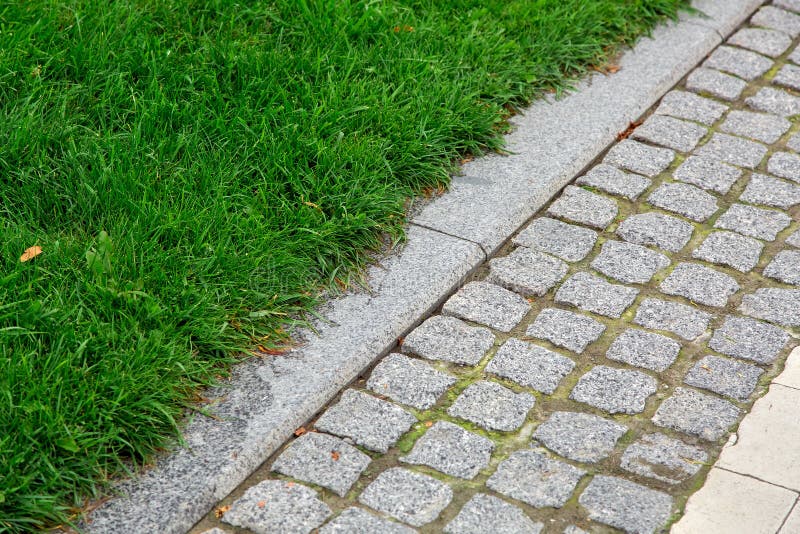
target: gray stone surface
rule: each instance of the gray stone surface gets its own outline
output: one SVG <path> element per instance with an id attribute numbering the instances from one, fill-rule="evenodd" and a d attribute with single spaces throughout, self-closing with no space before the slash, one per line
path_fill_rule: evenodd
<path id="1" fill-rule="evenodd" d="M 453 492 L 448 485 L 432 477 L 402 468 L 394 467 L 383 472 L 359 495 L 359 501 L 363 504 L 413 526 L 420 527 L 436 519 L 440 513 L 452 500 Z"/>
<path id="2" fill-rule="evenodd" d="M 618 318 L 633 302 L 639 290 L 625 286 L 610 283 L 598 277 L 585 272 L 578 272 L 565 281 L 555 294 L 555 303 L 567 303 L 587 311 L 614 318 Z"/>
<path id="3" fill-rule="evenodd" d="M 500 463 L 496 471 L 486 482 L 487 487 L 502 494 L 535 507 L 552 507 L 559 508 L 567 502 L 585 471 L 571 465 L 549 458 L 545 453 L 535 450 L 518 450 L 511 454 L 507 459 Z"/>
<path id="4" fill-rule="evenodd" d="M 800 186 L 766 175 L 754 173 L 746 188 L 740 197 L 740 200 L 751 203 L 787 209 L 795 205 L 800 204 Z"/>
<path id="5" fill-rule="evenodd" d="M 793 62 L 797 64 L 800 64 L 800 46 L 796 46 L 790 54 L 789 53 L 788 59 Z"/>
<path id="6" fill-rule="evenodd" d="M 670 262 L 669 258 L 665 255 L 647 248 L 640 245 L 610 240 L 603 243 L 601 251 L 591 263 L 591 267 L 599 272 L 624 283 L 638 283 L 643 284 L 649 282 L 656 272 L 669 266 Z"/>
<path id="7" fill-rule="evenodd" d="M 458 514 L 442 531 L 449 534 L 539 534 L 545 526 L 541 523 L 533 521 L 525 515 L 521 509 L 496 497 L 478 492 L 464 505 Z"/>
<path id="8" fill-rule="evenodd" d="M 693 226 L 689 223 L 674 217 L 654 212 L 648 212 L 630 216 L 620 223 L 616 231 L 618 235 L 626 241 L 637 244 L 657 247 L 672 252 L 676 252 L 683 248 L 689 240 L 693 232 Z"/>
<path id="9" fill-rule="evenodd" d="M 701 156 L 705 156 L 739 166 L 750 168 L 755 168 L 761 161 L 767 153 L 767 148 L 762 144 L 749 140 L 721 133 L 715 133 L 708 142 L 695 151 L 695 155 Z"/>
<path id="10" fill-rule="evenodd" d="M 612 147 L 608 152 L 603 161 L 608 164 L 636 173 L 652 177 L 663 171 L 671 164 L 675 157 L 674 151 L 668 149 L 653 147 L 626 138 Z"/>
<path id="11" fill-rule="evenodd" d="M 215 527 L 204 531 L 200 534 L 229 534 L 228 532 L 219 528 Z"/>
<path id="12" fill-rule="evenodd" d="M 683 152 L 688 152 L 692 150 L 707 132 L 706 128 L 694 123 L 663 115 L 654 114 L 632 132 L 631 137 L 638 140 L 645 141 Z"/>
<path id="13" fill-rule="evenodd" d="M 706 93 L 724 100 L 733 101 L 739 97 L 746 86 L 746 82 L 731 75 L 720 72 L 716 70 L 705 68 L 697 68 L 689 74 L 686 82 L 686 86 L 689 90 L 701 93 Z"/>
<path id="14" fill-rule="evenodd" d="M 780 8 L 797 13 L 800 13 L 800 0 L 773 0 L 772 4 Z"/>
<path id="15" fill-rule="evenodd" d="M 736 360 L 709 355 L 702 358 L 686 374 L 684 381 L 688 385 L 704 389 L 742 401 L 747 400 L 757 384 L 759 378 L 763 372 L 759 367 Z"/>
<path id="16" fill-rule="evenodd" d="M 613 450 L 617 442 L 629 429 L 625 426 L 617 423 L 591 414 L 572 412 L 554 412 L 547 420 L 538 427 L 533 435 L 534 439 L 557 454 L 575 461 L 593 463 L 606 458 Z"/>
<path id="17" fill-rule="evenodd" d="M 701 18 L 692 19 L 695 24 L 708 25 L 716 29 L 723 36 L 728 35 L 734 31 L 747 20 L 747 18 L 761 6 L 763 2 L 760 0 L 732 0 L 723 2 L 719 2 L 715 0 L 693 0 L 692 7 L 700 11 L 702 14 Z"/>
<path id="18" fill-rule="evenodd" d="M 522 386 L 531 388 L 543 393 L 551 394 L 555 391 L 563 377 L 570 373 L 575 365 L 573 361 L 559 354 L 539 346 L 512 338 L 505 342 L 487 366 L 485 371 L 510 380 Z"/>
<path id="19" fill-rule="evenodd" d="M 738 204 L 734 204 L 717 219 L 714 225 L 717 228 L 732 230 L 744 235 L 764 240 L 771 241 L 775 240 L 778 233 L 787 227 L 791 223 L 791 218 L 783 212 Z"/>
<path id="20" fill-rule="evenodd" d="M 722 326 L 715 330 L 713 335 L 709 342 L 709 348 L 724 354 L 765 364 L 773 362 L 789 340 L 789 334 L 781 328 L 748 318 L 732 316 L 728 316 Z"/>
<path id="21" fill-rule="evenodd" d="M 634 320 L 636 324 L 647 328 L 670 331 L 687 340 L 694 340 L 705 332 L 712 317 L 707 313 L 686 305 L 670 301 L 649 298 L 643 300 L 637 310 Z"/>
<path id="22" fill-rule="evenodd" d="M 727 106 L 712 99 L 702 97 L 693 93 L 677 90 L 673 90 L 666 94 L 662 99 L 660 104 L 654 113 L 685 119 L 696 121 L 709 126 L 718 120 L 727 109 Z"/>
<path id="23" fill-rule="evenodd" d="M 768 164 L 768 170 L 771 174 L 792 180 L 796 182 L 800 183 L 800 155 L 784 152 L 777 152 L 770 157 Z"/>
<path id="24" fill-rule="evenodd" d="M 620 413 L 635 414 L 643 411 L 648 397 L 657 391 L 657 381 L 650 376 L 639 371 L 619 369 L 605 366 L 595 366 L 580 378 L 570 394 L 570 399 L 585 403 L 613 414 Z"/>
<path id="25" fill-rule="evenodd" d="M 272 534 L 276 532 L 306 534 L 320 526 L 332 513 L 329 507 L 318 499 L 315 491 L 302 485 L 276 480 L 265 480 L 247 490 L 242 497 L 233 502 L 230 509 L 224 514 L 222 521 L 233 526 L 246 528 L 258 534 Z M 267 501 L 269 506 L 258 504 Z"/>
<path id="26" fill-rule="evenodd" d="M 415 417 L 398 406 L 386 401 L 381 400 L 359 391 L 348 389 L 343 394 L 338 403 L 328 408 L 322 416 L 315 422 L 315 427 L 321 431 L 352 439 L 355 443 L 371 450 L 379 452 L 385 452 L 417 421 Z"/>
<path id="27" fill-rule="evenodd" d="M 646 534 L 655 532 L 665 524 L 671 514 L 672 499 L 668 494 L 645 487 L 622 478 L 597 475 L 592 480 L 579 498 L 579 503 L 588 511 L 590 519 L 631 533 Z"/>
<path id="28" fill-rule="evenodd" d="M 406 456 L 400 457 L 400 461 L 413 464 L 425 465 L 448 475 L 465 479 L 473 479 L 481 470 L 488 465 L 494 445 L 491 440 L 468 431 L 458 425 L 445 421 L 438 421 L 421 437 L 417 440 L 412 450 Z"/>
<path id="29" fill-rule="evenodd" d="M 411 534 L 417 531 L 408 527 L 383 518 L 380 518 L 358 507 L 350 507 L 345 510 L 338 516 L 320 529 L 320 534 Z"/>
<path id="30" fill-rule="evenodd" d="M 450 315 L 489 326 L 503 332 L 507 332 L 514 328 L 529 311 L 530 305 L 524 298 L 512 292 L 493 284 L 486 282 L 470 282 L 465 285 L 445 303 L 442 309 L 443 314 Z"/>
<path id="31" fill-rule="evenodd" d="M 793 232 L 786 240 L 785 243 L 794 247 L 800 248 L 800 230 Z"/>
<path id="32" fill-rule="evenodd" d="M 474 423 L 488 430 L 512 431 L 518 429 L 524 422 L 528 413 L 533 407 L 536 399 L 529 393 L 516 393 L 494 382 L 480 381 L 472 384 L 463 391 L 448 410 L 448 414 L 454 417 L 458 417 Z"/>
<path id="33" fill-rule="evenodd" d="M 692 301 L 710 306 L 721 307 L 726 305 L 729 297 L 738 291 L 739 285 L 733 277 L 703 265 L 692 263 L 680 263 L 675 268 L 662 282 L 659 287 L 662 292 L 671 295 L 682 296 Z"/>
<path id="34" fill-rule="evenodd" d="M 773 83 L 785 87 L 797 90 L 800 90 L 800 67 L 790 64 L 785 64 L 780 70 L 773 79 Z"/>
<path id="35" fill-rule="evenodd" d="M 787 34 L 793 38 L 797 37 L 800 33 L 800 16 L 773 6 L 764 6 L 758 10 L 756 14 L 752 16 L 750 21 L 753 25 L 777 30 Z"/>
<path id="36" fill-rule="evenodd" d="M 693 251 L 692 257 L 716 264 L 730 266 L 742 272 L 748 272 L 756 266 L 763 248 L 763 243 L 750 237 L 743 236 L 734 232 L 722 231 L 717 231 L 708 235 L 699 247 Z"/>
<path id="37" fill-rule="evenodd" d="M 771 113 L 783 116 L 793 116 L 800 113 L 800 98 L 790 94 L 785 91 L 771 87 L 763 87 L 755 95 L 745 99 L 746 104 L 750 107 L 757 110 Z"/>
<path id="38" fill-rule="evenodd" d="M 787 35 L 781 32 L 774 30 L 762 28 L 742 28 L 729 38 L 727 43 L 751 50 L 770 57 L 775 58 L 784 53 L 792 43 L 792 39 Z"/>
<path id="39" fill-rule="evenodd" d="M 562 534 L 589 534 L 589 532 L 578 527 L 574 525 L 569 525 L 563 530 Z"/>
<path id="40" fill-rule="evenodd" d="M 611 223 L 618 213 L 618 208 L 614 200 L 591 192 L 576 186 L 568 185 L 561 196 L 551 204 L 546 214 L 600 229 L 604 229 Z"/>
<path id="41" fill-rule="evenodd" d="M 771 68 L 772 64 L 771 60 L 763 56 L 748 50 L 726 46 L 720 46 L 715 50 L 703 64 L 704 67 L 715 69 L 735 75 L 746 80 L 753 80 L 761 76 Z"/>
<path id="42" fill-rule="evenodd" d="M 791 127 L 791 123 L 785 118 L 777 115 L 738 110 L 732 110 L 727 116 L 725 120 L 720 126 L 720 130 L 729 133 L 750 138 L 767 143 L 774 143 Z"/>
<path id="43" fill-rule="evenodd" d="M 665 400 L 659 407 L 652 420 L 658 426 L 672 429 L 702 438 L 709 441 L 716 441 L 726 434 L 729 428 L 737 421 L 740 411 L 737 407 L 728 401 L 679 386 L 674 392 L 673 396 Z"/>
<path id="44" fill-rule="evenodd" d="M 553 308 L 545 308 L 539 314 L 527 330 L 525 335 L 547 340 L 556 345 L 570 350 L 577 353 L 582 353 L 588 345 L 597 339 L 606 328 L 602 323 L 588 316 L 564 310 Z"/>
<path id="45" fill-rule="evenodd" d="M 343 497 L 371 462 L 371 458 L 356 448 L 333 436 L 314 432 L 309 432 L 295 439 L 278 457 L 272 465 L 272 470 L 287 476 L 324 487 Z"/>
<path id="46" fill-rule="evenodd" d="M 397 402 L 421 409 L 427 409 L 433 406 L 444 392 L 455 383 L 456 378 L 446 373 L 437 370 L 423 362 L 394 352 L 385 357 L 372 372 L 366 386 L 377 394 L 385 396 Z"/>
<path id="47" fill-rule="evenodd" d="M 666 370 L 676 359 L 680 350 L 680 343 L 662 335 L 637 329 L 629 328 L 620 334 L 609 347 L 605 356 L 612 360 L 626 363 L 633 366 L 645 368 L 660 372 Z"/>
<path id="48" fill-rule="evenodd" d="M 800 326 L 800 289 L 758 288 L 754 294 L 744 295 L 739 310 L 746 315 L 790 327 Z"/>
<path id="49" fill-rule="evenodd" d="M 519 247 L 507 256 L 490 260 L 490 272 L 486 280 L 526 296 L 542 296 L 565 276 L 568 270 L 567 264 L 559 259 L 544 253 L 525 247 Z"/>
<path id="50" fill-rule="evenodd" d="M 778 280 L 785 283 L 795 285 L 800 285 L 800 251 L 789 250 L 779 252 L 769 264 L 764 268 L 764 275 Z"/>
<path id="51" fill-rule="evenodd" d="M 553 219 L 540 216 L 513 238 L 513 243 L 520 246 L 530 247 L 556 256 L 570 262 L 580 261 L 591 251 L 597 239 L 597 233 L 592 230 L 578 226 L 572 225 Z"/>
<path id="52" fill-rule="evenodd" d="M 402 350 L 433 360 L 439 360 L 468 365 L 474 365 L 478 363 L 492 346 L 494 342 L 494 336 L 489 329 L 481 327 L 473 327 L 453 317 L 441 316 L 433 316 L 424 322 L 404 338 L 402 345 Z"/>
<path id="53" fill-rule="evenodd" d="M 659 433 L 645 434 L 626 449 L 622 456 L 620 464 L 623 469 L 636 474 L 655 479 L 670 484 L 677 484 L 695 475 L 708 460 L 708 455 L 700 448 L 685 444 L 681 441 Z"/>
<path id="54" fill-rule="evenodd" d="M 657 207 L 677 213 L 695 221 L 701 222 L 706 220 L 718 210 L 717 200 L 714 196 L 694 186 L 683 183 L 664 183 L 649 195 L 647 202 Z"/>
<path id="55" fill-rule="evenodd" d="M 800 151 L 800 133 L 796 133 L 791 136 L 787 141 L 786 146 L 790 149 L 796 152 Z M 797 48 L 800 50 L 800 47 Z"/>
<path id="56" fill-rule="evenodd" d="M 624 197 L 630 199 L 635 199 L 653 183 L 650 179 L 636 174 L 627 173 L 607 164 L 602 163 L 595 166 L 584 175 L 578 178 L 575 183 L 580 185 L 584 185 L 595 188 L 610 194 Z"/>
<path id="57" fill-rule="evenodd" d="M 673 172 L 673 177 L 679 181 L 695 185 L 704 189 L 726 194 L 734 183 L 742 176 L 742 170 L 714 159 L 700 156 L 690 156 Z"/>

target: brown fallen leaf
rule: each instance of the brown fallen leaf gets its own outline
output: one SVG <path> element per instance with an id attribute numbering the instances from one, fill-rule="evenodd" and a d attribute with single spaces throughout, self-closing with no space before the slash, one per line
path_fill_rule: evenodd
<path id="1" fill-rule="evenodd" d="M 433 425 L 433 421 L 425 421 L 424 426 L 425 424 L 425 427 L 429 428 Z"/>
<path id="2" fill-rule="evenodd" d="M 703 364 L 699 367 L 702 369 L 706 371 L 712 371 L 712 370 L 708 365 L 704 364 Z"/>
<path id="3" fill-rule="evenodd" d="M 257 503 L 257 507 L 260 508 L 264 508 L 266 504 L 266 501 L 262 500 Z"/>
<path id="4" fill-rule="evenodd" d="M 214 514 L 217 519 L 218 517 L 218 519 L 223 517 L 225 513 L 231 509 L 231 505 L 226 505 L 224 506 L 218 507 L 214 510 Z"/>
<path id="5" fill-rule="evenodd" d="M 617 134 L 617 142 L 628 138 L 633 132 L 642 122 L 640 120 L 635 122 L 630 122 L 627 128 L 623 131 Z"/>
<path id="6" fill-rule="evenodd" d="M 31 246 L 24 251 L 20 258 L 19 262 L 26 262 L 38 256 L 43 252 L 40 246 Z"/>
<path id="7" fill-rule="evenodd" d="M 331 457 L 333 460 L 334 461 L 338 461 L 340 457 L 340 456 L 339 452 L 335 451 L 331 451 Z"/>
<path id="8" fill-rule="evenodd" d="M 304 427 L 299 427 L 294 431 L 294 435 L 297 437 L 301 436 L 307 432 L 306 428 Z"/>

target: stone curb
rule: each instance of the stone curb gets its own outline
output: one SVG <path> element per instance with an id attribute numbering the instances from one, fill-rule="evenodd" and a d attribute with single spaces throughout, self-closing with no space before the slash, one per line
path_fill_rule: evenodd
<path id="1" fill-rule="evenodd" d="M 368 270 L 369 293 L 352 293 L 325 304 L 316 333 L 304 332 L 306 344 L 281 356 L 247 361 L 235 368 L 229 385 L 207 394 L 216 401 L 206 408 L 217 417 L 194 416 L 185 429 L 183 447 L 159 459 L 156 465 L 136 478 L 119 483 L 116 488 L 120 495 L 93 511 L 83 528 L 89 533 L 136 532 L 180 533 L 189 530 L 217 502 L 234 489 L 347 384 L 395 346 L 396 341 L 432 311 L 528 219 L 616 139 L 616 135 L 650 107 L 761 4 L 762 0 L 696 0 L 692 5 L 708 16 L 682 16 L 680 21 L 661 26 L 620 58 L 621 71 L 611 76 L 595 75 L 577 84 L 575 92 L 560 100 L 541 100 L 511 121 L 515 129 L 506 139 L 511 156 L 490 155 L 465 165 L 449 191 L 424 208 L 409 227 L 405 247 Z"/>

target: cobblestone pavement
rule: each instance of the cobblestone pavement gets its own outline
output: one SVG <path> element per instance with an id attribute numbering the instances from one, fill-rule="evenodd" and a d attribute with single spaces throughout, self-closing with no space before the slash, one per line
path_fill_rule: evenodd
<path id="1" fill-rule="evenodd" d="M 564 191 L 470 281 L 341 396 L 195 528 L 195 532 L 421 532 L 566 533 L 624 531 L 642 533 L 663 531 L 679 514 L 688 496 L 700 486 L 726 438 L 780 369 L 800 330 L 800 126 L 792 118 L 800 113 L 800 13 L 799 1 L 784 0 L 763 8 L 659 104 L 653 114 Z"/>

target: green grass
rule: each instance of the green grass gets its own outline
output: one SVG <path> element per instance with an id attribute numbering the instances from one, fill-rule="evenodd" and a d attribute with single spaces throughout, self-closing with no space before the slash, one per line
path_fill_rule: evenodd
<path id="1" fill-rule="evenodd" d="M 278 0 L 270 2 L 219 0 L 28 0 L 0 2 L 0 443 L 0 531 L 26 531 L 74 519 L 87 498 L 98 495 L 109 478 L 143 462 L 178 433 L 177 423 L 197 388 L 222 374 L 239 352 L 255 345 L 280 346 L 290 319 L 313 305 L 320 289 L 346 282 L 385 235 L 400 239 L 405 203 L 414 193 L 446 183 L 454 162 L 465 154 L 498 148 L 508 111 L 543 92 L 565 88 L 569 78 L 603 62 L 618 49 L 685 4 L 685 0 Z M 28 246 L 41 245 L 44 254 L 24 264 L 18 258 Z"/>

